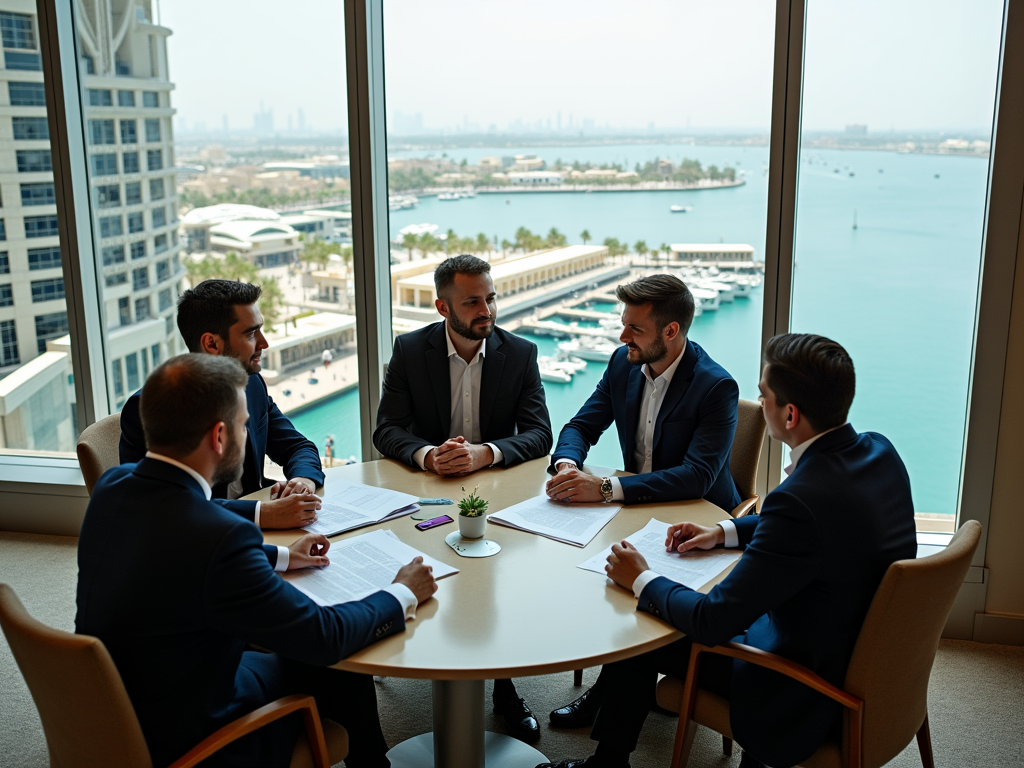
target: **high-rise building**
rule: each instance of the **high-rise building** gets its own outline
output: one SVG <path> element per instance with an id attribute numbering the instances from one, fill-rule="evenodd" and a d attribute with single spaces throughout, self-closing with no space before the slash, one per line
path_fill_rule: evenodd
<path id="1" fill-rule="evenodd" d="M 76 0 L 83 110 L 100 297 L 107 337 L 107 378 L 113 407 L 118 408 L 161 360 L 184 350 L 173 319 L 184 270 L 180 257 L 170 94 L 166 46 L 171 30 L 154 24 L 150 0 Z M 4 54 L 0 78 L 0 343 L 0 448 L 74 450 L 73 387 L 53 383 L 70 379 L 69 340 L 46 105 L 35 5 L 31 0 L 0 0 L 0 29 Z"/>

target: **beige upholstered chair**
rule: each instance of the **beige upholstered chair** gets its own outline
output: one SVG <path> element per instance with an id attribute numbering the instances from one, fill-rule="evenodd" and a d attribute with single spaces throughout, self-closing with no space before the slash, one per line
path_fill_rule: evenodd
<path id="1" fill-rule="evenodd" d="M 760 402 L 740 399 L 738 405 L 738 421 L 732 448 L 730 463 L 730 470 L 742 500 L 740 504 L 730 513 L 732 517 L 741 517 L 755 511 L 759 498 L 755 491 L 756 474 L 766 427 Z"/>
<path id="2" fill-rule="evenodd" d="M 96 638 L 52 629 L 31 618 L 9 585 L 0 584 L 0 624 L 38 709 L 47 741 L 51 768 L 103 765 L 107 768 L 152 768 L 152 760 L 134 711 L 119 674 L 104 645 Z M 173 764 L 170 768 L 188 768 L 204 760 L 230 742 L 290 713 L 302 711 L 305 723 L 305 736 L 300 738 L 292 757 L 291 768 L 326 768 L 344 759 L 349 747 L 346 729 L 330 721 L 320 721 L 313 697 L 292 694 L 271 703 L 221 728 Z"/>
<path id="3" fill-rule="evenodd" d="M 119 464 L 120 414 L 116 413 L 100 420 L 89 426 L 81 433 L 77 445 L 77 453 L 87 489 L 90 495 L 98 480 L 105 471 Z"/>
<path id="4" fill-rule="evenodd" d="M 842 742 L 827 742 L 803 765 L 807 768 L 878 768 L 897 756 L 916 735 L 924 768 L 933 768 L 927 709 L 927 688 L 934 657 L 942 631 L 980 539 L 981 525 L 976 521 L 966 521 L 944 551 L 921 559 L 897 561 L 889 567 L 871 604 L 853 652 L 843 689 L 836 688 L 807 668 L 770 653 L 734 642 L 711 648 L 694 643 L 686 681 L 665 677 L 657 686 L 657 701 L 662 707 L 680 713 L 672 768 L 686 766 L 697 723 L 706 726 L 732 739 L 728 700 L 695 686 L 702 654 L 711 653 L 724 655 L 778 671 L 837 701 L 845 708 Z"/>

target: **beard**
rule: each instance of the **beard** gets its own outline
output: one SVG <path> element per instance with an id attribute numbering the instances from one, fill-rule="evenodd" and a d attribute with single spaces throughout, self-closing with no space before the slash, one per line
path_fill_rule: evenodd
<path id="1" fill-rule="evenodd" d="M 225 341 L 224 351 L 223 354 L 234 358 L 238 360 L 242 363 L 245 370 L 248 375 L 253 375 L 261 372 L 261 351 L 258 351 L 253 355 L 248 358 L 244 358 L 237 354 L 229 342 Z"/>
<path id="2" fill-rule="evenodd" d="M 240 479 L 243 473 L 244 455 L 244 441 L 238 441 L 232 436 L 229 440 L 225 453 L 215 471 L 212 484 L 215 486 L 223 484 L 228 485 Z"/>
<path id="3" fill-rule="evenodd" d="M 452 330 L 464 338 L 473 341 L 478 341 L 488 338 L 492 335 L 494 328 L 494 317 L 489 318 L 485 323 L 478 319 L 470 324 L 464 324 L 457 316 L 449 304 L 449 312 L 448 323 Z"/>
<path id="4" fill-rule="evenodd" d="M 630 363 L 636 366 L 640 366 L 645 364 L 650 365 L 656 363 L 664 358 L 667 353 L 667 347 L 663 339 L 659 336 L 656 340 L 651 343 L 647 348 L 642 348 L 629 344 L 628 347 L 628 359 Z"/>

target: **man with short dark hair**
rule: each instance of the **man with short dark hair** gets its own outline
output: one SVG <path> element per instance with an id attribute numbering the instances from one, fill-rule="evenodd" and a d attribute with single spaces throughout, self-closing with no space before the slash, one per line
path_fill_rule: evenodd
<path id="1" fill-rule="evenodd" d="M 553 437 L 537 362 L 537 345 L 496 327 L 496 294 L 490 274 L 490 264 L 468 254 L 445 259 L 435 270 L 436 306 L 444 321 L 398 337 L 385 375 L 373 443 L 383 455 L 444 476 L 460 476 L 488 467 L 506 467 L 547 455 Z M 529 743 L 539 739 L 539 726 L 528 706 L 518 695 L 511 680 L 495 680 L 492 698 L 496 712 L 503 716 L 512 735 Z"/>
<path id="2" fill-rule="evenodd" d="M 877 433 L 857 433 L 846 420 L 855 392 L 855 370 L 846 350 L 834 341 L 811 334 L 787 334 L 772 338 L 767 345 L 759 388 L 769 435 L 791 447 L 787 478 L 766 497 L 760 514 L 724 521 L 710 528 L 686 522 L 669 527 L 665 541 L 669 552 L 741 546 L 745 552 L 729 575 L 705 595 L 656 574 L 628 541 L 613 546 L 606 570 L 611 579 L 637 596 L 639 609 L 653 614 L 686 634 L 685 639 L 648 654 L 605 666 L 601 674 L 605 694 L 591 735 L 599 744 L 592 758 L 546 765 L 564 768 L 622 768 L 628 765 L 653 699 L 658 672 L 684 678 L 692 641 L 711 646 L 733 641 L 776 654 L 806 667 L 840 688 L 867 611 L 884 574 L 893 562 L 916 556 L 916 534 L 909 476 L 892 443 Z M 786 768 L 805 762 L 830 735 L 839 735 L 840 705 L 800 683 L 767 670 L 718 655 L 702 656 L 699 685 L 729 700 L 732 735 L 744 750 L 742 768 Z"/>
<path id="3" fill-rule="evenodd" d="M 292 694 L 314 695 L 320 714 L 346 727 L 351 741 L 346 765 L 379 768 L 388 765 L 372 677 L 324 668 L 381 639 L 402 630 L 417 606 L 437 590 L 431 571 L 419 557 L 399 570 L 392 584 L 360 601 L 321 607 L 274 572 L 328 565 L 329 540 L 318 534 L 306 534 L 288 548 L 267 546 L 254 524 L 210 501 L 212 485 L 232 482 L 242 475 L 246 436 L 248 374 L 232 357 L 191 354 L 173 358 L 154 370 L 142 389 L 140 410 L 148 451 L 140 462 L 117 466 L 102 475 L 91 496 L 79 538 L 76 632 L 100 638 L 117 666 L 156 767 L 169 765 L 221 726 L 280 697 Z M 303 722 L 294 714 L 231 743 L 203 765 L 288 767 Z M 245 650 L 252 643 L 271 652 Z"/>
<path id="4" fill-rule="evenodd" d="M 240 361 L 249 376 L 246 388 L 247 404 L 251 417 L 245 448 L 244 472 L 234 483 L 214 485 L 213 496 L 227 508 L 252 520 L 264 528 L 297 528 L 313 522 L 321 501 L 313 493 L 324 480 L 319 454 L 315 445 L 298 431 L 274 403 L 260 374 L 262 351 L 269 346 L 262 331 L 263 319 L 257 304 L 262 292 L 259 285 L 211 278 L 184 292 L 179 298 L 177 320 L 179 330 L 190 352 L 231 357 Z M 140 391 L 131 396 L 121 410 L 120 463 L 137 462 L 145 455 L 146 447 L 139 411 Z M 267 455 L 284 469 L 286 482 L 270 482 L 263 475 L 264 461 Z M 272 484 L 271 501 L 261 502 L 236 500 Z"/>

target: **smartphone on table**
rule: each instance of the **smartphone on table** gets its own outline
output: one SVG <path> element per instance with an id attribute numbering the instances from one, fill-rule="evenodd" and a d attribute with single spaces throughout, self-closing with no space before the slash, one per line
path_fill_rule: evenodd
<path id="1" fill-rule="evenodd" d="M 426 530 L 453 522 L 453 518 L 447 515 L 442 515 L 432 519 L 417 523 L 415 527 L 421 531 L 426 531 Z"/>

